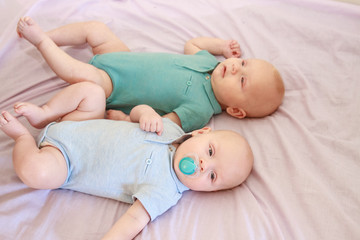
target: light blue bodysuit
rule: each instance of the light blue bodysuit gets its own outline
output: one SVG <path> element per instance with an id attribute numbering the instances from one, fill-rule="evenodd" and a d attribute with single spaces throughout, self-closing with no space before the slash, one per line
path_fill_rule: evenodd
<path id="1" fill-rule="evenodd" d="M 49 124 L 39 136 L 39 147 L 43 143 L 49 143 L 59 149 L 65 157 L 68 168 L 68 178 L 61 188 L 113 199 L 129 203 L 133 203 L 135 199 L 139 199 L 153 220 L 178 202 L 182 195 L 188 188 L 179 181 L 173 169 L 173 158 L 176 148 L 170 144 L 184 135 L 183 130 L 169 119 L 163 118 L 164 130 L 161 136 L 141 130 L 138 124 L 122 121 L 115 121 L 103 119 L 98 120 L 78 121 L 74 122 L 70 121 Z"/>

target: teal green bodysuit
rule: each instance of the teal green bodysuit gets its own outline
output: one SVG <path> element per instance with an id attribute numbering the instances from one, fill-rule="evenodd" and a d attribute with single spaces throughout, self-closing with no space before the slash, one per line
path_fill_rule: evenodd
<path id="1" fill-rule="evenodd" d="M 161 115 L 174 112 L 178 115 L 181 121 L 182 127 L 186 132 L 201 128 L 207 124 L 211 117 L 215 114 L 221 113 L 221 108 L 215 97 L 212 89 L 210 80 L 211 76 L 208 72 L 213 70 L 219 62 L 216 58 L 207 51 L 202 50 L 193 55 L 158 53 L 119 52 L 97 55 L 92 58 L 90 63 L 96 67 L 105 71 L 111 78 L 113 85 L 113 91 L 106 101 L 107 109 L 115 109 L 120 110 L 128 114 L 134 106 L 141 104 L 146 104 L 152 107 Z"/>

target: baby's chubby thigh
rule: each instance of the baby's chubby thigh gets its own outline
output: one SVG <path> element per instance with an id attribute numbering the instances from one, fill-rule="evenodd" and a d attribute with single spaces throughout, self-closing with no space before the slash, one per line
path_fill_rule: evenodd
<path id="1" fill-rule="evenodd" d="M 28 157 L 33 160 L 28 161 L 29 165 L 28 163 L 27 169 L 23 169 L 18 174 L 22 181 L 27 185 L 32 188 L 39 189 L 56 189 L 63 185 L 67 178 L 68 174 L 68 169 L 66 161 L 63 155 L 59 149 L 52 145 L 48 144 L 43 144 L 39 151 L 35 153 L 29 153 Z"/>
<path id="2" fill-rule="evenodd" d="M 99 68 L 92 64 L 87 63 L 84 65 L 80 65 L 77 70 L 75 76 L 73 77 L 79 80 L 70 83 L 87 82 L 92 82 L 98 85 L 103 88 L 104 92 L 105 92 L 106 98 L 110 96 L 113 90 L 113 86 L 111 78 L 107 72 L 100 68 Z"/>
<path id="3" fill-rule="evenodd" d="M 100 77 L 101 78 L 98 84 L 104 89 L 105 95 L 107 99 L 111 94 L 113 90 L 113 85 L 112 80 L 108 74 L 108 73 L 101 69 L 98 69 Z"/>

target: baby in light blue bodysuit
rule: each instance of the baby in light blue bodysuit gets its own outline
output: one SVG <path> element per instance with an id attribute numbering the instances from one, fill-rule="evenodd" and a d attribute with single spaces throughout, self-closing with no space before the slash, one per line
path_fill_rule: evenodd
<path id="1" fill-rule="evenodd" d="M 42 189 L 64 188 L 127 202 L 133 204 L 102 239 L 133 239 L 148 223 L 177 203 L 183 192 L 189 189 L 196 191 L 214 191 L 233 188 L 242 183 L 250 173 L 253 165 L 253 156 L 250 146 L 242 136 L 232 131 L 213 131 L 209 128 L 204 128 L 185 134 L 181 128 L 169 119 L 162 119 L 156 111 L 147 105 L 135 106 L 130 113 L 131 122 L 102 119 L 105 113 L 105 95 L 101 86 L 88 82 L 81 82 L 67 87 L 60 91 L 46 104 L 41 107 L 25 102 L 15 104 L 15 112 L 26 117 L 32 126 L 40 128 L 45 127 L 40 137 L 38 144 L 30 133 L 19 121 L 6 111 L 0 114 L 0 129 L 15 141 L 13 156 L 14 169 L 21 180 L 31 188 Z M 164 124 L 161 132 L 155 130 L 160 121 Z"/>

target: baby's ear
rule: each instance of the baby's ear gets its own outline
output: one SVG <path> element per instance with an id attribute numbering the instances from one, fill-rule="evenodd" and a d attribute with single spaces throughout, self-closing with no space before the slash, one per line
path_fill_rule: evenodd
<path id="1" fill-rule="evenodd" d="M 211 128 L 209 127 L 204 127 L 204 128 L 196 130 L 195 129 L 192 133 L 192 137 L 193 136 L 200 134 L 205 134 L 211 132 Z"/>
<path id="2" fill-rule="evenodd" d="M 235 107 L 227 107 L 226 110 L 227 113 L 232 116 L 236 118 L 237 118 L 241 119 L 246 117 L 246 113 L 244 109 Z"/>

